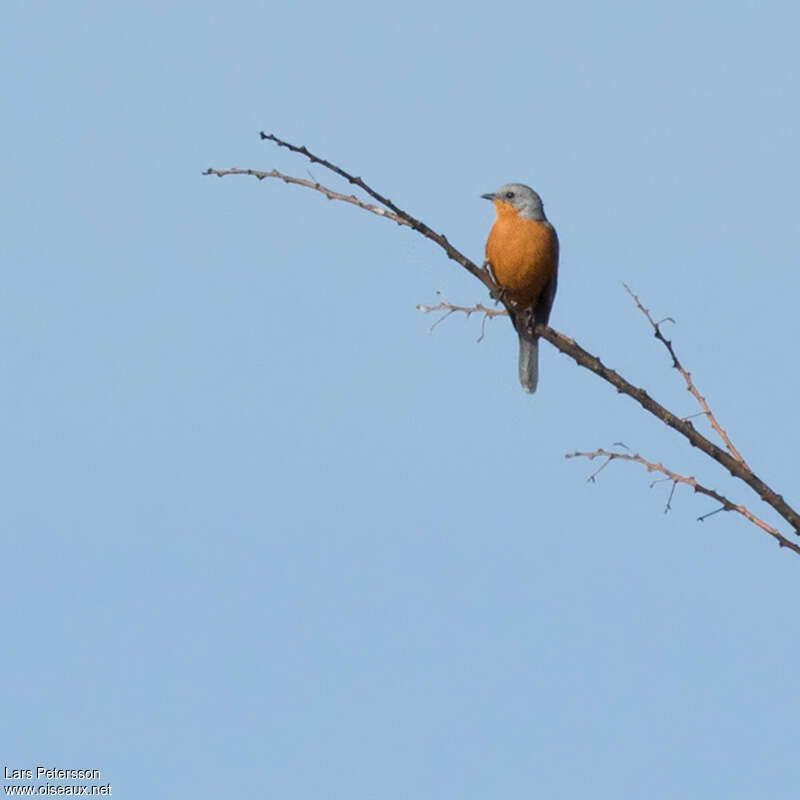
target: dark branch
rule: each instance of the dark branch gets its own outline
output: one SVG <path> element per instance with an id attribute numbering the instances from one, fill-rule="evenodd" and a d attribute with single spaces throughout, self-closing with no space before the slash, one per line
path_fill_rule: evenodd
<path id="1" fill-rule="evenodd" d="M 451 245 L 444 235 L 437 233 L 425 224 L 396 205 L 390 200 L 373 189 L 360 177 L 356 177 L 334 164 L 312 153 L 304 146 L 297 146 L 282 140 L 272 134 L 267 134 L 262 131 L 260 135 L 261 139 L 271 141 L 282 147 L 304 156 L 312 162 L 321 165 L 360 188 L 403 220 L 411 227 L 440 246 L 450 258 L 458 263 L 482 282 L 494 297 L 499 292 L 499 288 L 494 282 L 488 270 L 479 267 L 462 253 Z"/>

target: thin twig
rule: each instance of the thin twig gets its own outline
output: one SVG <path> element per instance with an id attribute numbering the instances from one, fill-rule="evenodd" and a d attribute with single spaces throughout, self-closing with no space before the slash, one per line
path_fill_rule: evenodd
<path id="1" fill-rule="evenodd" d="M 498 316 L 508 316 L 507 310 L 503 309 L 495 309 L 489 308 L 480 303 L 470 307 L 460 306 L 454 305 L 446 302 L 442 302 L 434 306 L 418 304 L 416 309 L 427 313 L 441 310 L 446 312 L 438 319 L 434 323 L 428 331 L 432 333 L 435 328 L 448 317 L 452 314 L 458 312 L 464 313 L 468 319 L 474 313 L 482 313 L 481 332 L 476 341 L 481 342 L 485 336 L 485 329 L 486 321 Z"/>
<path id="2" fill-rule="evenodd" d="M 202 175 L 213 175 L 221 178 L 230 175 L 249 175 L 255 177 L 260 181 L 267 178 L 277 178 L 288 184 L 299 185 L 320 192 L 329 199 L 349 203 L 369 212 L 391 220 L 400 225 L 411 226 L 407 220 L 391 211 L 379 206 L 365 202 L 354 195 L 346 195 L 335 191 L 323 185 L 318 182 L 294 177 L 281 172 L 275 169 L 268 171 L 236 168 L 224 169 L 208 168 Z"/>
<path id="3" fill-rule="evenodd" d="M 723 506 L 696 518 L 699 521 L 704 521 L 710 517 L 715 515 L 727 509 Z"/>
<path id="4" fill-rule="evenodd" d="M 730 454 L 744 466 L 750 469 L 745 460 L 733 444 L 727 433 L 719 423 L 709 406 L 706 399 L 699 391 L 694 383 L 690 373 L 683 367 L 674 350 L 671 340 L 666 339 L 661 330 L 661 326 L 665 321 L 676 322 L 669 316 L 658 322 L 654 321 L 649 310 L 644 307 L 639 298 L 626 283 L 622 284 L 639 309 L 645 316 L 653 328 L 655 337 L 662 342 L 672 358 L 673 366 L 682 375 L 688 390 L 695 398 L 708 418 L 710 423 L 724 443 Z"/>
<path id="5" fill-rule="evenodd" d="M 687 415 L 681 418 L 684 420 L 688 420 L 696 418 L 702 416 L 707 416 L 709 412 L 702 411 L 701 412 L 697 412 L 693 414 Z"/>
<path id="6" fill-rule="evenodd" d="M 668 513 L 671 509 L 671 504 L 678 482 L 673 480 L 672 485 L 668 499 L 665 507 L 664 514 Z"/>
<path id="7" fill-rule="evenodd" d="M 785 547 L 800 555 L 800 546 L 787 539 L 777 530 L 751 512 L 745 506 L 734 503 L 718 492 L 701 484 L 693 477 L 688 477 L 675 472 L 662 464 L 650 461 L 637 454 L 621 453 L 600 449 L 590 452 L 575 452 L 567 454 L 566 458 L 582 457 L 591 460 L 598 458 L 606 459 L 601 468 L 592 473 L 587 480 L 594 480 L 595 476 L 610 463 L 615 460 L 620 460 L 638 463 L 645 467 L 648 472 L 656 472 L 664 475 L 676 484 L 680 483 L 692 487 L 694 491 L 712 498 L 721 504 L 721 510 L 734 511 L 741 515 L 774 538 L 778 543 L 780 547 Z M 706 519 L 710 514 L 698 517 L 698 522 Z M 666 506 L 668 511 L 672 497 L 672 492 Z"/>
<path id="8" fill-rule="evenodd" d="M 587 482 L 596 483 L 596 479 L 600 472 L 601 472 L 610 464 L 613 459 L 609 458 L 601 464 L 602 465 L 593 472 L 587 477 Z"/>
<path id="9" fill-rule="evenodd" d="M 445 302 L 441 302 L 434 306 L 419 304 L 416 306 L 417 310 L 425 312 L 430 312 L 442 310 L 446 310 L 450 312 L 460 312 L 465 314 L 468 318 L 475 313 L 481 313 L 488 317 L 508 316 L 508 312 L 504 309 L 489 308 L 479 303 L 474 306 L 460 306 Z"/>

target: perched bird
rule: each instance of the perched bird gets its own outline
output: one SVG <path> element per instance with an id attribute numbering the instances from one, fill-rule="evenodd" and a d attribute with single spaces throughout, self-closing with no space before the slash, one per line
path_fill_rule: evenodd
<path id="1" fill-rule="evenodd" d="M 541 197 L 527 185 L 513 183 L 502 186 L 495 192 L 481 196 L 494 202 L 497 217 L 486 243 L 486 258 L 496 283 L 502 288 L 504 298 L 509 301 L 511 319 L 520 337 L 519 374 L 521 386 L 529 393 L 535 392 L 538 381 L 538 341 L 530 332 L 535 322 L 547 324 L 556 291 L 559 248 L 557 233 L 545 216 Z"/>

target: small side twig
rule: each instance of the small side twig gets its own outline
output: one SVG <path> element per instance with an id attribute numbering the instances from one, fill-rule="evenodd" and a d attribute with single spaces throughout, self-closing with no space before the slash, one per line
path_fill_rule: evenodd
<path id="1" fill-rule="evenodd" d="M 434 323 L 428 331 L 431 332 L 442 322 L 453 313 L 461 312 L 469 319 L 473 313 L 482 313 L 481 330 L 480 335 L 476 341 L 481 342 L 485 335 L 485 329 L 486 321 L 495 317 L 502 316 L 508 316 L 508 312 L 504 309 L 495 309 L 489 308 L 480 303 L 469 307 L 456 305 L 446 302 L 441 302 L 435 306 L 419 304 L 415 308 L 426 313 L 437 311 L 444 311 L 445 313 L 438 319 Z"/>
<path id="2" fill-rule="evenodd" d="M 724 443 L 730 454 L 748 469 L 751 469 L 741 454 L 733 444 L 728 434 L 722 427 L 711 410 L 706 399 L 699 391 L 694 383 L 690 373 L 684 367 L 678 358 L 671 342 L 662 334 L 661 325 L 667 321 L 675 322 L 670 316 L 656 322 L 653 318 L 649 310 L 644 307 L 639 298 L 630 288 L 627 284 L 623 283 L 624 288 L 634 301 L 636 305 L 645 316 L 653 328 L 655 337 L 665 346 L 673 361 L 673 366 L 681 375 L 686 383 L 687 389 L 695 398 L 712 426 Z"/>
<path id="3" fill-rule="evenodd" d="M 288 184 L 299 185 L 319 192 L 331 200 L 337 200 L 354 205 L 369 212 L 391 220 L 400 225 L 411 226 L 407 220 L 386 208 L 365 202 L 354 195 L 346 195 L 335 191 L 315 181 L 298 178 L 281 172 L 275 169 L 266 171 L 236 168 L 222 169 L 208 168 L 202 175 L 213 175 L 221 178 L 230 175 L 249 175 L 255 177 L 260 181 L 269 178 L 277 178 Z"/>
<path id="4" fill-rule="evenodd" d="M 697 518 L 697 520 L 701 522 L 714 515 L 721 512 L 726 510 L 724 506 L 722 506 Z"/>
<path id="5" fill-rule="evenodd" d="M 678 482 L 672 479 L 672 486 L 666 504 L 664 512 L 666 515 L 671 509 L 671 505 Z"/>
<path id="6" fill-rule="evenodd" d="M 600 449 L 590 452 L 575 452 L 566 454 L 565 458 L 575 458 L 580 457 L 590 459 L 605 458 L 603 465 L 588 477 L 587 481 L 594 482 L 598 473 L 614 460 L 620 460 L 638 463 L 646 468 L 648 472 L 657 472 L 672 480 L 674 485 L 667 503 L 667 511 L 669 510 L 675 487 L 678 483 L 690 486 L 697 493 L 708 496 L 720 503 L 721 508 L 699 517 L 697 521 L 702 521 L 713 514 L 723 510 L 736 512 L 774 538 L 781 547 L 785 547 L 800 555 L 800 546 L 787 539 L 776 529 L 758 517 L 743 505 L 734 503 L 720 493 L 701 484 L 693 477 L 679 474 L 660 463 L 650 461 L 638 454 L 612 452 L 604 449 Z"/>

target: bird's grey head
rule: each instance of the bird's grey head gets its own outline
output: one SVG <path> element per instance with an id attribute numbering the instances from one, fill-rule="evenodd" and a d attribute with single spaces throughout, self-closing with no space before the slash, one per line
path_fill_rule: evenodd
<path id="1" fill-rule="evenodd" d="M 539 221 L 545 221 L 546 219 L 541 198 L 534 190 L 524 184 L 512 183 L 502 186 L 494 192 L 482 195 L 483 198 L 498 202 L 506 203 L 516 209 L 521 217 Z"/>

